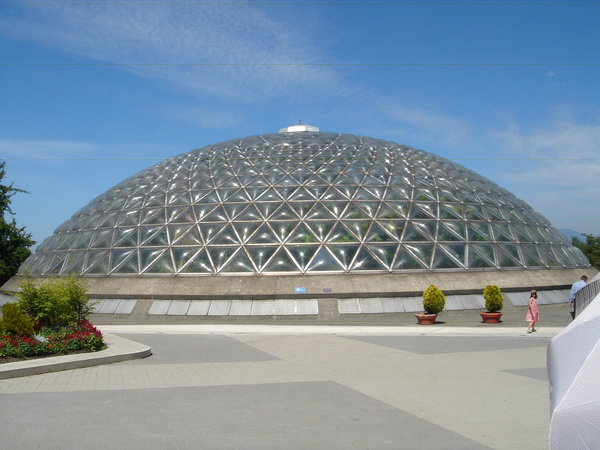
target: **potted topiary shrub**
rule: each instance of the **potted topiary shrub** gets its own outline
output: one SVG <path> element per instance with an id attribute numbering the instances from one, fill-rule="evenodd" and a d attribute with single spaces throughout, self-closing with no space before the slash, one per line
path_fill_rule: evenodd
<path id="1" fill-rule="evenodd" d="M 423 325 L 434 324 L 438 313 L 444 309 L 445 305 L 445 296 L 441 290 L 433 285 L 430 285 L 423 293 L 423 303 L 424 313 L 418 313 L 416 316 L 418 323 Z"/>
<path id="2" fill-rule="evenodd" d="M 500 288 L 496 285 L 487 285 L 483 291 L 483 295 L 485 302 L 486 312 L 481 312 L 482 322 L 485 323 L 499 323 L 502 315 L 501 309 L 503 308 L 503 297 Z"/>

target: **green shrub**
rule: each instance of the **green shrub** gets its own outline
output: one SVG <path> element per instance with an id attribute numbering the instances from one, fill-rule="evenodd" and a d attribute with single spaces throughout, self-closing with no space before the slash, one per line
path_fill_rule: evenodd
<path id="1" fill-rule="evenodd" d="M 426 313 L 431 314 L 437 314 L 443 310 L 445 306 L 445 296 L 442 291 L 433 285 L 430 285 L 423 293 L 423 306 Z"/>
<path id="2" fill-rule="evenodd" d="M 485 300 L 485 306 L 488 312 L 499 312 L 503 307 L 503 299 L 502 295 L 501 290 L 497 285 L 487 285 L 483 291 L 483 296 Z"/>
<path id="3" fill-rule="evenodd" d="M 92 311 L 93 304 L 87 296 L 87 281 L 74 275 L 70 275 L 36 282 L 31 277 L 26 277 L 21 281 L 17 295 L 21 310 L 36 322 L 36 327 L 76 326 L 86 319 Z"/>
<path id="4" fill-rule="evenodd" d="M 32 333 L 34 322 L 25 314 L 21 310 L 17 303 L 7 303 L 2 308 L 2 319 L 0 319 L 0 330 L 1 334 L 24 336 Z"/>

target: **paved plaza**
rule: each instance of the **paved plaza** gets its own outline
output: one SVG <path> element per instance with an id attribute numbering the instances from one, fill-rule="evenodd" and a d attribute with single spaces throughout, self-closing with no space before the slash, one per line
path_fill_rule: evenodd
<path id="1" fill-rule="evenodd" d="M 356 326 L 198 324 L 102 325 L 103 333 L 151 347 L 153 356 L 141 359 L 37 375 L 0 380 L 0 448 L 5 449 L 425 449 L 547 449 L 550 417 L 546 365 L 547 342 L 565 326 L 559 322 L 542 325 L 538 333 L 526 335 L 524 323 L 486 326 L 472 322 L 456 326 Z M 562 306 L 546 313 L 560 317 L 569 311 Z"/>

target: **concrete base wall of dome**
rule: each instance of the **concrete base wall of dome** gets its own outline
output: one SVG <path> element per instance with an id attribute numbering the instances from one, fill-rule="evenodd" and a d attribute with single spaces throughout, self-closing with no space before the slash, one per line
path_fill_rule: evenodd
<path id="1" fill-rule="evenodd" d="M 505 292 L 526 291 L 530 289 L 551 290 L 568 288 L 584 274 L 591 280 L 598 272 L 595 268 L 572 269 L 520 270 L 455 272 L 412 273 L 348 275 L 264 276 L 169 277 L 88 277 L 90 285 L 88 293 L 92 299 L 155 299 L 178 300 L 227 300 L 321 298 L 408 297 L 421 295 L 424 289 L 433 284 L 447 295 L 480 294 L 487 284 L 496 284 Z M 6 292 L 16 292 L 19 281 L 18 277 L 14 277 L 1 288 Z"/>

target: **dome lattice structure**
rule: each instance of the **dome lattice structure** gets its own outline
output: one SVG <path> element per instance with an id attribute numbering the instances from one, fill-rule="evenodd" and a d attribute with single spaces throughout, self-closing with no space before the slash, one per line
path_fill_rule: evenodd
<path id="1" fill-rule="evenodd" d="M 456 163 L 427 152 L 391 142 L 356 135 L 304 131 L 270 134 L 230 140 L 176 156 L 142 171 L 110 189 L 82 208 L 45 240 L 20 269 L 36 276 L 76 273 L 87 276 L 252 275 L 446 271 L 589 267 L 586 257 L 544 218 L 521 200 L 489 180 Z"/>

